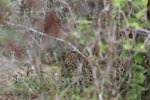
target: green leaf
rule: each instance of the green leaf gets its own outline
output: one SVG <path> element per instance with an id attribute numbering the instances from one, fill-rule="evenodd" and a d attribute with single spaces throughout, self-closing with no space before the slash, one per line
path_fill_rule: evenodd
<path id="1" fill-rule="evenodd" d="M 116 8 L 121 7 L 122 0 L 114 0 L 114 3 L 115 7 L 118 7 Z"/>
<path id="2" fill-rule="evenodd" d="M 85 42 L 88 44 L 93 43 L 91 42 L 95 39 L 94 38 L 90 36 L 86 38 Z"/>
<path id="3" fill-rule="evenodd" d="M 143 84 L 146 78 L 142 73 L 140 74 L 138 74 L 137 79 L 137 83 L 139 84 Z"/>
<path id="4" fill-rule="evenodd" d="M 135 65 L 135 70 L 136 72 L 140 72 L 140 73 L 145 71 L 145 68 L 143 66 L 139 65 Z"/>
<path id="5" fill-rule="evenodd" d="M 129 100 L 136 100 L 137 96 L 136 91 L 136 89 L 131 89 L 129 92 Z"/>
<path id="6" fill-rule="evenodd" d="M 143 13 L 146 11 L 146 7 L 144 10 L 144 8 L 137 13 L 135 14 L 137 15 L 135 15 L 137 19 L 141 19 L 139 18 L 143 17 Z"/>
<path id="7" fill-rule="evenodd" d="M 147 4 L 148 0 L 141 0 L 141 4 L 145 7 Z"/>
<path id="8" fill-rule="evenodd" d="M 127 58 L 128 52 L 127 50 L 124 50 L 119 57 L 120 62 L 121 61 L 125 59 L 126 56 Z"/>
<path id="9" fill-rule="evenodd" d="M 113 0 L 115 8 L 120 8 L 124 10 L 126 9 L 128 4 L 126 0 Z"/>
<path id="10" fill-rule="evenodd" d="M 143 59 L 141 55 L 138 54 L 134 56 L 134 59 L 135 63 L 140 64 L 142 63 Z"/>
<path id="11" fill-rule="evenodd" d="M 136 87 L 135 80 L 136 79 L 132 79 L 132 83 L 131 81 L 130 85 L 133 89 L 134 88 Z"/>
<path id="12" fill-rule="evenodd" d="M 130 26 L 136 29 L 141 28 L 139 23 L 135 22 L 131 23 L 130 22 Z"/>
<path id="13" fill-rule="evenodd" d="M 131 50 L 133 48 L 133 44 L 131 40 L 126 40 L 124 44 L 123 43 L 123 48 L 126 50 Z"/>
<path id="14" fill-rule="evenodd" d="M 145 90 L 144 86 L 139 85 L 138 87 L 138 91 L 144 91 Z"/>
<path id="15" fill-rule="evenodd" d="M 83 20 L 85 19 L 81 20 L 78 21 L 79 25 L 84 25 L 82 26 L 87 25 L 88 25 L 92 23 L 92 21 L 90 20 Z"/>
<path id="16" fill-rule="evenodd" d="M 101 51 L 99 52 L 105 53 L 107 48 L 105 44 L 102 44 L 99 49 Z"/>
<path id="17" fill-rule="evenodd" d="M 134 46 L 134 50 L 140 52 L 146 52 L 146 47 L 144 43 L 138 43 Z"/>
<path id="18" fill-rule="evenodd" d="M 85 40 L 81 39 L 79 42 L 79 44 L 84 45 L 85 44 Z"/>

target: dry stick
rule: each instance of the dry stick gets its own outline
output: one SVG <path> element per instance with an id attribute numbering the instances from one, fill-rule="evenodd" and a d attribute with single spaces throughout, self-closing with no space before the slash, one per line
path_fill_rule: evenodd
<path id="1" fill-rule="evenodd" d="M 78 52 L 79 54 L 85 58 L 87 57 L 81 52 L 71 43 L 67 41 L 67 42 L 64 40 L 63 39 L 51 36 L 44 33 L 36 30 L 37 29 L 27 27 L 23 25 L 18 25 L 17 23 L 17 25 L 14 23 L 9 22 L 5 22 L 6 26 L 7 25 L 13 26 L 18 28 L 22 28 L 28 31 L 32 32 L 36 34 L 39 34 L 43 36 L 48 37 L 51 39 L 53 39 L 57 41 L 59 41 L 66 44 L 71 47 L 72 47 L 74 51 Z M 37 43 L 37 42 L 36 41 L 36 43 Z"/>
<path id="2" fill-rule="evenodd" d="M 43 36 L 49 37 L 51 39 L 55 39 L 53 40 L 59 41 L 66 44 L 71 47 L 73 48 L 73 50 L 77 52 L 87 60 L 88 60 L 84 54 L 79 51 L 76 47 L 69 42 L 67 42 L 64 40 L 59 38 L 53 37 L 41 32 L 36 30 L 32 28 L 29 28 L 23 25 L 17 25 L 14 23 L 9 22 L 5 22 L 6 25 L 8 25 L 19 28 L 22 28 L 28 31 L 30 31 L 29 34 L 31 32 L 37 34 L 39 34 Z M 42 75 L 43 77 L 41 70 L 42 72 L 41 66 L 38 61 L 38 58 L 34 56 L 36 58 L 31 60 L 34 65 L 35 66 L 33 66 L 42 84 L 43 84 L 43 79 Z M 38 43 L 32 36 L 32 38 L 37 45 L 38 45 Z"/>

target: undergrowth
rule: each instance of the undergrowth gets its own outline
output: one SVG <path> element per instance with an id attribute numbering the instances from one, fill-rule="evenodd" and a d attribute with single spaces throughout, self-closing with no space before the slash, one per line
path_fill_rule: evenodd
<path id="1" fill-rule="evenodd" d="M 43 1 L 46 5 L 41 7 L 44 8 L 44 12 L 40 11 L 36 11 L 26 2 L 22 2 L 20 6 L 18 1 L 13 1 L 12 6 L 10 0 L 6 0 L 6 3 L 2 0 L 0 6 L 0 28 L 0 61 L 0 69 L 3 69 L 0 72 L 0 81 L 2 83 L 0 95 L 0 99 L 5 100 L 7 99 L 12 100 L 82 100 L 150 100 L 150 73 L 150 38 L 149 23 L 145 17 L 145 13 L 149 9 L 147 8 L 148 0 L 101 0 L 100 1 L 92 0 L 82 1 L 78 0 L 74 1 L 62 0 L 53 0 Z M 53 11 L 53 9 L 56 13 L 56 15 L 60 20 L 55 22 L 51 21 L 52 25 L 49 26 L 50 31 L 57 33 L 44 33 L 40 26 L 36 22 L 46 13 Z M 64 37 L 57 37 L 58 31 L 62 32 L 66 33 Z M 6 90 L 3 84 L 9 84 L 10 88 Z M 58 25 L 62 29 L 61 31 L 57 29 Z M 39 0 L 36 1 L 32 0 L 38 4 Z M 5 75 L 9 76 L 5 80 Z M 13 70 L 9 69 L 11 65 Z M 65 29 L 66 25 L 68 29 Z M 6 73 L 3 73 L 5 69 Z"/>

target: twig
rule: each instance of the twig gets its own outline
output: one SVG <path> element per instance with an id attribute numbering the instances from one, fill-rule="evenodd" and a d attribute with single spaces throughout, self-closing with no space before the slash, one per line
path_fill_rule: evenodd
<path id="1" fill-rule="evenodd" d="M 41 35 L 47 37 L 51 39 L 53 39 L 57 41 L 59 41 L 66 44 L 74 49 L 72 50 L 75 51 L 79 53 L 79 54 L 85 58 L 87 57 L 81 52 L 71 43 L 67 41 L 67 42 L 63 39 L 51 36 L 44 33 L 36 30 L 36 29 L 30 27 L 30 28 L 26 26 L 22 25 L 20 25 L 13 23 L 9 22 L 5 22 L 6 25 L 8 25 L 18 28 L 22 28 L 30 32 L 34 32 L 33 33 Z"/>

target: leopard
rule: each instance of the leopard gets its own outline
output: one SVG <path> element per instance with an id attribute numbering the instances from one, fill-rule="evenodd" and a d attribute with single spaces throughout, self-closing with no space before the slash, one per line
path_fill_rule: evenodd
<path id="1" fill-rule="evenodd" d="M 89 86 L 89 84 L 92 84 L 93 77 L 92 76 L 92 70 L 88 62 L 88 60 L 76 51 L 72 51 L 68 53 L 64 56 L 64 60 L 62 64 L 61 75 L 64 78 L 69 78 L 69 80 L 71 83 L 80 85 L 85 86 Z"/>

